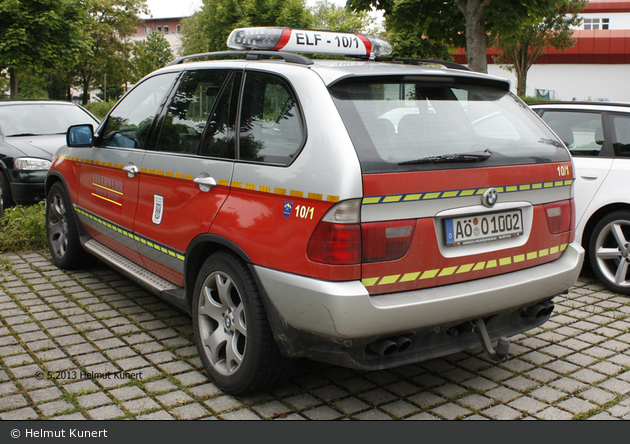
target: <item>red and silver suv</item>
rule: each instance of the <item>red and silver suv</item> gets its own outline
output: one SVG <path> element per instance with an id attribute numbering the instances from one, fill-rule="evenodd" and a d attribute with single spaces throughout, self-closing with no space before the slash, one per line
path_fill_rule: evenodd
<path id="1" fill-rule="evenodd" d="M 147 76 L 125 95 L 96 130 L 86 125 L 70 127 L 66 146 L 57 153 L 47 178 L 47 223 L 51 255 L 61 268 L 83 267 L 87 253 L 98 257 L 150 290 L 191 314 L 200 357 L 208 374 L 222 389 L 235 394 L 268 389 L 285 379 L 291 357 L 305 357 L 358 369 L 378 369 L 421 361 L 482 345 L 492 360 L 506 357 L 508 337 L 543 324 L 553 312 L 553 297 L 565 291 L 577 280 L 584 252 L 574 241 L 573 166 L 568 150 L 539 118 L 509 91 L 508 81 L 460 69 L 403 64 L 379 55 L 387 43 L 364 35 L 274 28 L 235 29 L 228 43 L 238 50 L 187 57 Z M 278 49 L 365 55 L 361 60 L 314 60 Z"/>

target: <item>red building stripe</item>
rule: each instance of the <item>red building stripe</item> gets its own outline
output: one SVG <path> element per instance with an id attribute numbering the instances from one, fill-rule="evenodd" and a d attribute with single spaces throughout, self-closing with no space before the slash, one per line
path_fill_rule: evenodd
<path id="1" fill-rule="evenodd" d="M 577 30 L 573 32 L 576 41 L 574 46 L 563 51 L 557 50 L 550 47 L 546 49 L 544 54 L 536 60 L 535 64 L 630 64 L 630 30 Z M 467 64 L 464 48 L 459 48 L 453 56 L 456 63 Z M 490 47 L 487 52 L 487 60 L 490 65 L 494 63 L 493 56 L 498 55 L 498 50 Z"/>
<path id="2" fill-rule="evenodd" d="M 603 1 L 590 1 L 588 6 L 582 13 L 594 14 L 605 13 L 617 13 L 630 12 L 630 1 L 626 0 L 607 0 Z"/>

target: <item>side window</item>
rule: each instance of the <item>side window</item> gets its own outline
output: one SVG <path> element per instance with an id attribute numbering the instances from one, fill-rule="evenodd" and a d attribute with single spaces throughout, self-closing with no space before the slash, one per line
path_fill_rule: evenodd
<path id="1" fill-rule="evenodd" d="M 230 72 L 225 70 L 201 70 L 187 73 L 180 84 L 164 118 L 157 147 L 157 151 L 165 151 L 179 153 L 197 154 L 210 115 L 220 94 L 223 85 Z"/>
<path id="2" fill-rule="evenodd" d="M 613 116 L 612 118 L 614 129 L 615 141 L 613 145 L 615 154 L 616 156 L 625 157 L 630 157 L 630 117 L 624 116 Z"/>
<path id="3" fill-rule="evenodd" d="M 546 111 L 545 111 L 541 118 L 548 124 L 565 144 L 574 156 L 589 156 L 594 157 L 599 156 L 604 144 L 604 140 L 602 118 L 600 114 L 595 112 Z"/>
<path id="4" fill-rule="evenodd" d="M 301 115 L 293 92 L 283 80 L 272 76 L 256 73 L 248 73 L 246 77 L 243 96 L 240 126 L 239 145 L 239 159 L 285 165 L 289 164 L 298 153 L 303 144 L 304 134 Z"/>
<path id="5" fill-rule="evenodd" d="M 134 88 L 114 109 L 109 116 L 101 132 L 102 139 L 98 146 L 108 146 L 145 149 L 147 144 L 151 126 L 165 98 L 170 91 L 175 80 L 180 73 L 170 73 L 149 78 Z"/>
<path id="6" fill-rule="evenodd" d="M 234 123 L 236 119 L 236 115 L 238 95 L 242 77 L 242 73 L 236 72 L 227 80 L 225 85 L 221 92 L 207 125 L 200 154 L 204 156 L 221 158 L 226 159 L 234 159 L 236 156 L 234 133 Z"/>

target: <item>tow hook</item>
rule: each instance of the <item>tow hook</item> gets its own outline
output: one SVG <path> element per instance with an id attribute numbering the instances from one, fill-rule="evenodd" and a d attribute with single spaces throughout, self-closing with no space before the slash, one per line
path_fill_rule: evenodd
<path id="1" fill-rule="evenodd" d="M 492 361 L 499 362 L 506 360 L 507 358 L 510 343 L 508 338 L 502 337 L 499 339 L 495 350 L 493 347 L 488 334 L 485 323 L 481 317 L 479 319 L 472 321 L 473 326 L 473 330 L 477 335 L 485 352 Z"/>

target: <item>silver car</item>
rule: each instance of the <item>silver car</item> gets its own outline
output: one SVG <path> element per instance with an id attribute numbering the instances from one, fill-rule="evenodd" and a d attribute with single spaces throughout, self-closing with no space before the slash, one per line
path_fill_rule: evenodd
<path id="1" fill-rule="evenodd" d="M 95 255 L 191 315 L 200 358 L 213 382 L 231 394 L 271 389 L 288 375 L 291 358 L 304 357 L 364 370 L 375 370 L 429 359 L 482 345 L 490 359 L 501 362 L 509 352 L 509 337 L 543 324 L 553 312 L 553 298 L 575 284 L 583 258 L 583 249 L 574 241 L 573 166 L 568 150 L 539 118 L 509 91 L 508 81 L 455 67 L 417 66 L 420 61 L 404 64 L 377 54 L 382 42 L 364 35 L 276 28 L 236 30 L 228 41 L 237 51 L 189 56 L 147 76 L 122 98 L 94 133 L 86 125 L 69 128 L 67 146 L 58 152 L 47 178 L 49 247 L 55 263 L 64 268 L 84 267 L 86 254 Z M 360 60 L 315 60 L 278 49 L 353 54 Z"/>

